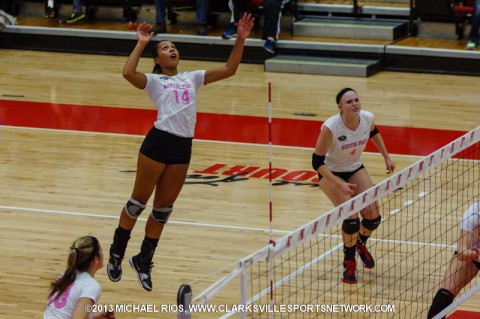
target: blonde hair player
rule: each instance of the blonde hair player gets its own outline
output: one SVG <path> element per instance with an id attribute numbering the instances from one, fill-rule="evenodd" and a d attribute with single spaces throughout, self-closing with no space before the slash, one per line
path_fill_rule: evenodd
<path id="1" fill-rule="evenodd" d="M 96 312 L 88 311 L 88 309 L 93 310 L 101 295 L 101 286 L 94 278 L 96 272 L 103 267 L 103 251 L 97 238 L 92 236 L 84 236 L 75 240 L 70 248 L 70 251 L 67 262 L 67 267 L 64 273 L 51 283 L 51 287 L 46 310 L 44 314 L 44 319 L 107 319 L 115 319 L 114 312 Z"/>
<path id="2" fill-rule="evenodd" d="M 361 157 L 369 138 L 384 157 L 387 173 L 392 173 L 395 168 L 395 164 L 390 158 L 380 133 L 374 123 L 374 114 L 361 109 L 361 104 L 357 92 L 351 88 L 344 88 L 336 95 L 336 102 L 340 113 L 327 119 L 322 126 L 312 157 L 312 167 L 318 173 L 320 187 L 336 207 L 373 186 L 372 180 L 362 162 Z M 374 259 L 368 251 L 366 245 L 368 238 L 381 222 L 381 218 L 377 203 L 374 203 L 361 211 L 362 222 L 356 213 L 344 221 L 342 225 L 342 238 L 344 245 L 344 268 L 342 281 L 349 284 L 356 284 L 356 250 L 359 254 L 365 268 L 371 268 L 375 266 Z"/>
<path id="3" fill-rule="evenodd" d="M 120 280 L 122 275 L 121 263 L 133 228 L 138 217 L 145 208 L 150 197 L 154 192 L 153 207 L 145 227 L 145 235 L 139 253 L 130 258 L 129 262 L 143 288 L 148 291 L 152 290 L 151 270 L 153 265 L 152 259 L 163 230 L 173 210 L 173 205 L 181 190 L 185 181 L 191 157 L 192 143 L 196 120 L 197 91 L 202 86 L 234 76 L 242 59 L 244 44 L 254 24 L 254 20 L 250 14 L 245 14 L 238 23 L 238 34 L 230 55 L 225 65 L 214 69 L 178 73 L 177 69 L 180 59 L 180 54 L 175 44 L 170 41 L 160 41 L 156 46 L 153 54 L 155 66 L 152 73 L 146 74 L 137 71 L 137 66 L 144 49 L 153 37 L 152 26 L 142 22 L 137 29 L 137 43 L 125 64 L 123 71 L 123 77 L 135 87 L 144 91 L 149 95 L 157 110 L 157 119 L 142 143 L 138 156 L 136 177 L 132 194 L 122 210 L 119 224 L 114 234 L 107 271 L 110 280 L 116 282 Z"/>

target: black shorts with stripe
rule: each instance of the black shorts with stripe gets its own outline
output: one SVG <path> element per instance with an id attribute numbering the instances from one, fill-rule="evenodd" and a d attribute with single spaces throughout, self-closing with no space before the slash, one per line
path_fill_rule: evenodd
<path id="1" fill-rule="evenodd" d="M 192 142 L 193 138 L 180 137 L 153 127 L 152 127 L 146 136 L 140 148 L 140 153 L 158 162 L 166 164 L 189 164 L 190 162 L 192 150 Z"/>

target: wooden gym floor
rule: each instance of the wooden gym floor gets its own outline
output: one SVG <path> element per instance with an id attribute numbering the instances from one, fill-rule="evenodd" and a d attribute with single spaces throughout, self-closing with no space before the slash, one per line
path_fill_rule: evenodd
<path id="1" fill-rule="evenodd" d="M 466 132 L 478 126 L 478 89 L 472 77 L 445 75 L 383 72 L 369 78 L 357 78 L 275 73 L 264 72 L 262 65 L 242 64 L 235 77 L 200 88 L 198 105 L 199 119 L 189 175 L 157 250 L 152 274 L 154 289 L 149 293 L 140 288 L 126 261 L 122 281 L 110 283 L 103 268 L 95 277 L 103 285 L 102 304 L 141 304 L 174 305 L 179 284 L 191 283 L 196 294 L 206 287 L 222 270 L 232 268 L 239 259 L 265 246 L 269 239 L 269 179 L 257 177 L 231 178 L 231 174 L 243 168 L 268 168 L 268 82 L 272 88 L 272 165 L 292 174 L 273 187 L 273 240 L 333 208 L 330 203 L 314 183 L 310 165 L 310 156 L 322 121 L 336 113 L 335 94 L 341 87 L 350 86 L 358 91 L 364 108 L 374 113 L 392 157 L 400 170 Z M 125 57 L 102 56 L 10 50 L 0 50 L 0 181 L 0 301 L 0 318 L 42 318 L 50 281 L 64 269 L 69 245 L 77 237 L 89 234 L 97 236 L 107 253 L 123 205 L 130 195 L 133 184 L 137 152 L 144 135 L 155 119 L 155 113 L 145 93 L 134 88 L 121 77 Z M 363 158 L 374 182 L 387 178 L 381 157 L 371 146 Z M 126 255 L 136 254 L 143 236 L 145 212 L 135 227 Z M 117 313 L 117 318 L 176 318 L 174 313 L 136 313 Z M 181 61 L 180 71 L 219 66 L 216 62 Z M 148 73 L 153 65 L 150 59 L 142 59 L 138 69 Z M 479 311 L 473 299 L 462 306 L 462 310 Z M 234 303 L 240 299 L 235 291 L 231 296 Z"/>

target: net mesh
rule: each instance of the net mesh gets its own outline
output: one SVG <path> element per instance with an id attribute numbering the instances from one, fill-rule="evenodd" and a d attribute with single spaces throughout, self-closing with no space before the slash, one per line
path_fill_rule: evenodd
<path id="1" fill-rule="evenodd" d="M 458 237 L 458 226 L 464 211 L 474 202 L 479 200 L 480 180 L 480 131 L 479 127 L 385 180 L 363 193 L 283 237 L 275 243 L 241 260 L 231 276 L 214 284 L 214 293 L 202 293 L 193 301 L 197 303 L 207 303 L 225 286 L 229 285 L 235 277 L 239 277 L 240 284 L 234 284 L 235 288 L 240 288 L 240 302 L 246 306 L 246 311 L 234 310 L 221 317 L 275 318 L 426 318 L 429 306 L 455 250 Z M 382 216 L 382 223 L 366 244 L 377 262 L 374 269 L 364 269 L 357 255 L 357 284 L 344 284 L 341 280 L 343 269 L 343 245 L 340 233 L 341 221 L 377 200 Z M 474 288 L 477 281 L 473 280 L 457 297 L 459 299 Z"/>

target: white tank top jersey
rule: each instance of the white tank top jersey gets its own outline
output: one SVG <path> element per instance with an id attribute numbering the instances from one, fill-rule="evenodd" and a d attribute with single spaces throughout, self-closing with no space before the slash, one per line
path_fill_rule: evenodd
<path id="1" fill-rule="evenodd" d="M 75 281 L 71 284 L 61 296 L 52 302 L 55 296 L 50 297 L 47 304 L 47 308 L 44 314 L 44 319 L 67 319 L 71 318 L 72 314 L 79 299 L 84 297 L 92 299 L 96 304 L 101 294 L 101 287 L 99 283 L 86 272 L 77 273 Z M 88 318 L 93 318 L 93 314 L 92 312 Z"/>
<path id="2" fill-rule="evenodd" d="M 362 164 L 361 155 L 365 148 L 369 138 L 371 126 L 374 122 L 374 115 L 370 112 L 361 110 L 359 114 L 360 120 L 359 126 L 354 132 L 345 126 L 339 113 L 338 114 L 329 118 L 323 123 L 322 128 L 325 126 L 329 128 L 333 135 L 332 142 L 326 154 L 325 161 L 326 166 L 333 172 L 351 172 L 359 168 Z"/>
<path id="3" fill-rule="evenodd" d="M 478 201 L 473 204 L 464 212 L 462 220 L 460 224 L 460 229 L 465 231 L 474 233 L 474 237 L 473 246 L 479 248 L 480 248 L 480 201 Z"/>
<path id="4" fill-rule="evenodd" d="M 205 70 L 200 70 L 191 72 L 183 72 L 173 76 L 169 76 L 161 74 L 146 74 L 147 78 L 147 84 L 144 90 L 148 93 L 157 110 L 157 119 L 154 124 L 157 129 L 162 130 L 181 137 L 193 137 L 196 123 L 196 112 L 197 92 L 199 88 L 204 82 Z"/>

